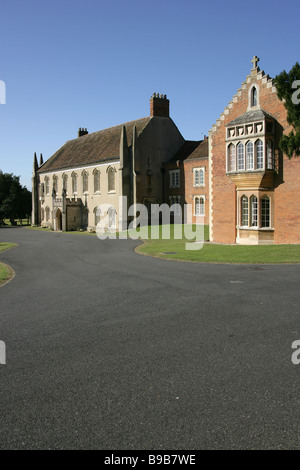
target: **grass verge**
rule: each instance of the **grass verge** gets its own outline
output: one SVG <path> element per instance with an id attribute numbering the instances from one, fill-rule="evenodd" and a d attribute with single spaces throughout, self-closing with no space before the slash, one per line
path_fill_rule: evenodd
<path id="1" fill-rule="evenodd" d="M 300 263 L 300 245 L 257 245 L 253 246 L 231 245 L 222 245 L 211 243 L 205 243 L 201 249 L 197 250 L 186 250 L 186 243 L 190 241 L 185 239 L 175 240 L 172 236 L 170 240 L 160 238 L 156 240 L 152 239 L 144 239 L 144 244 L 137 247 L 136 252 L 142 254 L 160 258 L 162 259 L 209 263 L 263 264 Z M 205 227 L 205 234 L 204 239 L 208 240 L 208 227 Z"/>
<path id="2" fill-rule="evenodd" d="M 13 269 L 9 266 L 5 264 L 0 262 L 0 286 L 7 282 L 9 280 L 14 276 L 14 272 Z M 2 242 L 4 243 L 0 243 L 0 252 L 2 252 L 14 247 L 17 244 L 11 243 L 6 243 Z"/>

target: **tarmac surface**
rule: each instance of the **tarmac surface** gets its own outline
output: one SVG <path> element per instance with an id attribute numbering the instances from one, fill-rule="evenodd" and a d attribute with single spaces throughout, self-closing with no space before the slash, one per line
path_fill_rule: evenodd
<path id="1" fill-rule="evenodd" d="M 300 366 L 292 363 L 292 342 L 300 339 L 300 265 L 222 265 L 173 262 L 137 255 L 133 249 L 140 243 L 132 240 L 100 240 L 96 237 L 74 234 L 35 231 L 24 228 L 0 228 L 0 241 L 19 243 L 17 247 L 0 254 L 0 260 L 13 268 L 16 274 L 12 281 L 0 288 L 0 339 L 6 343 L 6 365 L 0 365 L 0 449 L 96 449 L 127 450 L 266 449 L 300 449 Z"/>

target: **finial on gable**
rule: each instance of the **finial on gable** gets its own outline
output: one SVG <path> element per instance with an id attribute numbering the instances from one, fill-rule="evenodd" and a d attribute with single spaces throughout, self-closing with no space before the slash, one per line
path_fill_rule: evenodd
<path id="1" fill-rule="evenodd" d="M 256 56 L 253 56 L 253 59 L 251 61 L 253 64 L 252 69 L 253 71 L 255 69 L 259 66 L 257 65 L 260 59 Z"/>

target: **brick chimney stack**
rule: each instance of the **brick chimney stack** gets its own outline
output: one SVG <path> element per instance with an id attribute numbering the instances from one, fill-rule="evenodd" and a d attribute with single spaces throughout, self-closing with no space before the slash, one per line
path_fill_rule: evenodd
<path id="1" fill-rule="evenodd" d="M 79 128 L 78 135 L 78 137 L 84 136 L 84 135 L 88 134 L 87 128 L 83 129 L 85 128 Z"/>
<path id="2" fill-rule="evenodd" d="M 169 117 L 169 100 L 168 100 L 166 95 L 160 95 L 157 93 L 153 93 L 153 95 L 150 99 L 150 117 L 156 116 L 163 117 Z"/>

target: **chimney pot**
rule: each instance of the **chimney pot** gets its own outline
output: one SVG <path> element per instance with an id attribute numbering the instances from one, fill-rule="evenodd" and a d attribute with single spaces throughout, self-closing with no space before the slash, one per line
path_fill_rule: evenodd
<path id="1" fill-rule="evenodd" d="M 150 99 L 150 117 L 158 116 L 159 117 L 169 117 L 169 100 L 167 99 L 167 95 L 165 95 L 157 93 L 153 93 L 153 95 Z"/>
<path id="2" fill-rule="evenodd" d="M 78 137 L 84 136 L 84 135 L 88 134 L 87 128 L 79 128 L 78 135 Z"/>

